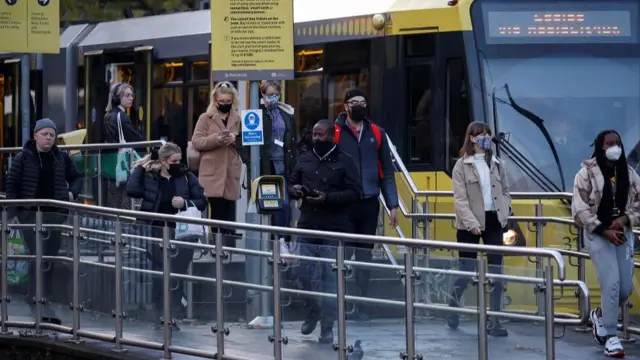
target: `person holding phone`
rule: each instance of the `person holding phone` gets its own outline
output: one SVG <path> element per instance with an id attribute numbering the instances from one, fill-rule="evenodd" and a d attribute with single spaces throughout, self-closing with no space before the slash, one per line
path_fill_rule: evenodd
<path id="1" fill-rule="evenodd" d="M 618 307 L 624 304 L 631 295 L 633 287 L 634 257 L 634 237 L 632 228 L 640 225 L 640 178 L 632 168 L 628 166 L 620 136 L 615 130 L 606 130 L 598 134 L 593 144 L 595 149 L 591 159 L 585 160 L 574 181 L 572 208 L 572 213 L 578 226 L 582 227 L 584 243 L 592 260 L 601 289 L 601 305 L 590 312 L 590 318 L 593 324 L 593 336 L 600 345 L 604 345 L 604 354 L 609 357 L 624 357 L 625 353 L 617 334 Z"/>
<path id="2" fill-rule="evenodd" d="M 334 143 L 334 124 L 328 120 L 321 120 L 313 127 L 313 149 L 300 156 L 290 176 L 289 183 L 289 195 L 295 200 L 302 199 L 298 228 L 326 231 L 345 232 L 352 232 L 351 222 L 348 217 L 348 205 L 361 199 L 362 189 L 359 179 L 359 173 L 354 160 Z M 319 343 L 333 344 L 333 326 L 336 319 L 337 302 L 335 298 L 326 298 L 318 299 L 311 297 L 305 299 L 305 319 L 300 330 L 303 335 L 310 335 L 321 321 Z M 336 272 L 332 268 L 331 263 L 311 261 L 300 261 L 300 273 L 298 278 L 304 290 L 336 294 L 337 288 Z M 336 259 L 337 250 L 335 241 L 300 237 L 297 239 L 300 256 Z"/>

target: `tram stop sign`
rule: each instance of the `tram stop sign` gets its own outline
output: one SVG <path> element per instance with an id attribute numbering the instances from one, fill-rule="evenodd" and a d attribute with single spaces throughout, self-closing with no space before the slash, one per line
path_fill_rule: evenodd
<path id="1" fill-rule="evenodd" d="M 252 109 L 248 110 L 241 110 L 242 125 L 242 146 L 264 145 L 264 138 L 262 113 L 262 109 Z"/>

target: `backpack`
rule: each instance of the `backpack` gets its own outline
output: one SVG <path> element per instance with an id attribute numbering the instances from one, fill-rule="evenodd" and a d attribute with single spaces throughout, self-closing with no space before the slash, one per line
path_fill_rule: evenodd
<path id="1" fill-rule="evenodd" d="M 374 124 L 370 124 L 372 130 L 377 144 L 378 152 L 381 148 L 382 144 L 382 132 L 379 126 Z M 340 139 L 342 128 L 340 125 L 336 124 L 333 126 L 335 127 L 334 142 L 336 144 L 338 144 Z M 378 156 L 378 166 L 379 178 L 382 179 L 384 178 L 384 173 L 382 165 L 380 160 L 380 156 Z"/>

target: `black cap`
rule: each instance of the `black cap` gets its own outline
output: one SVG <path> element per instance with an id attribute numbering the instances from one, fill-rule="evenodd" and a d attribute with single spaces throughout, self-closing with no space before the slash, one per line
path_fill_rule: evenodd
<path id="1" fill-rule="evenodd" d="M 346 103 L 351 99 L 357 96 L 361 96 L 365 98 L 366 101 L 367 99 L 367 97 L 365 92 L 359 88 L 351 88 L 353 89 L 349 89 L 345 94 L 344 101 Z"/>

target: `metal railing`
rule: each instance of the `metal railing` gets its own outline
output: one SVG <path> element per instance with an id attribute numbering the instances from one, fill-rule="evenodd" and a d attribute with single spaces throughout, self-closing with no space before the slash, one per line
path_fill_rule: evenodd
<path id="1" fill-rule="evenodd" d="M 0 200 L 2 208 L 2 263 L 0 291 L 5 299 L 8 295 L 7 272 L 6 262 L 11 259 L 36 259 L 36 299 L 42 299 L 43 278 L 40 272 L 43 261 L 61 261 L 71 263 L 73 268 L 72 295 L 73 322 L 71 327 L 41 322 L 40 316 L 44 301 L 36 302 L 36 317 L 34 322 L 8 321 L 6 300 L 0 303 L 0 328 L 6 333 L 9 327 L 34 328 L 37 335 L 48 329 L 71 334 L 76 341 L 83 337 L 113 342 L 120 351 L 126 345 L 163 351 L 165 358 L 170 358 L 172 352 L 212 359 L 242 359 L 224 353 L 225 336 L 230 333 L 224 326 L 223 285 L 273 293 L 273 306 L 271 310 L 274 318 L 273 335 L 268 338 L 272 341 L 275 360 L 280 360 L 287 340 L 281 333 L 281 293 L 337 298 L 338 320 L 338 342 L 335 346 L 340 360 L 346 359 L 349 348 L 346 343 L 345 300 L 405 307 L 407 344 L 404 358 L 416 358 L 414 309 L 422 309 L 478 315 L 479 359 L 488 360 L 486 325 L 488 315 L 530 321 L 544 321 L 547 359 L 554 359 L 554 324 L 585 324 L 588 318 L 587 311 L 578 320 L 554 316 L 554 287 L 577 287 L 580 296 L 588 303 L 589 293 L 584 282 L 566 280 L 566 266 L 561 253 L 555 250 L 462 244 L 447 242 L 336 233 L 190 218 L 77 204 L 50 200 Z M 216 285 L 216 354 L 198 349 L 172 345 L 171 323 L 165 320 L 163 326 L 163 343 L 144 341 L 123 336 L 122 288 L 124 271 L 148 273 L 163 276 L 164 318 L 170 320 L 169 290 L 171 278 L 212 283 Z M 272 252 L 223 247 L 222 234 L 216 234 L 214 245 L 192 243 L 171 240 L 167 222 L 180 222 L 254 232 L 276 233 L 330 240 L 335 242 L 337 250 L 336 261 L 280 253 L 279 246 L 273 246 Z M 42 211 L 35 211 L 36 247 L 35 255 L 9 256 L 7 249 L 7 233 L 14 225 L 8 223 L 7 206 L 50 206 L 70 211 L 73 246 L 72 256 L 43 256 L 42 231 L 50 226 L 43 223 Z M 549 259 L 544 266 L 545 279 L 487 273 L 483 256 L 478 259 L 478 272 L 436 269 L 413 266 L 413 255 L 415 248 L 440 248 L 454 250 L 476 251 L 482 254 L 493 253 L 516 256 L 535 256 Z M 114 312 L 115 316 L 114 336 L 81 329 L 80 322 L 79 276 L 81 264 L 113 269 L 115 276 Z M 412 301 L 414 281 L 422 273 L 433 272 L 474 278 L 482 286 L 478 286 L 478 305 L 476 309 L 451 307 Z M 162 243 L 162 254 L 165 266 L 162 271 L 131 268 L 123 266 L 122 251 L 126 245 L 120 215 L 141 220 L 165 222 L 162 239 L 145 239 Z M 544 316 L 504 312 L 487 311 L 484 300 L 487 282 L 495 280 L 533 284 L 545 294 L 546 310 Z M 400 272 L 405 279 L 405 297 L 408 301 L 385 300 L 345 295 L 345 275 L 349 266 L 392 269 Z M 81 259 L 79 250 L 80 232 L 80 214 L 115 215 L 114 253 L 115 265 L 103 264 Z M 308 260 L 333 263 L 336 268 L 337 294 L 332 294 L 280 287 L 279 273 L 285 265 L 284 259 Z M 224 279 L 223 259 L 233 252 L 258 257 L 263 261 L 272 260 L 273 286 Z M 351 242 L 380 243 L 406 246 L 409 251 L 402 266 L 353 262 L 344 258 L 344 243 Z M 171 273 L 170 249 L 172 245 L 211 252 L 215 257 L 216 279 Z M 553 267 L 557 267 L 558 279 L 553 278 Z"/>

